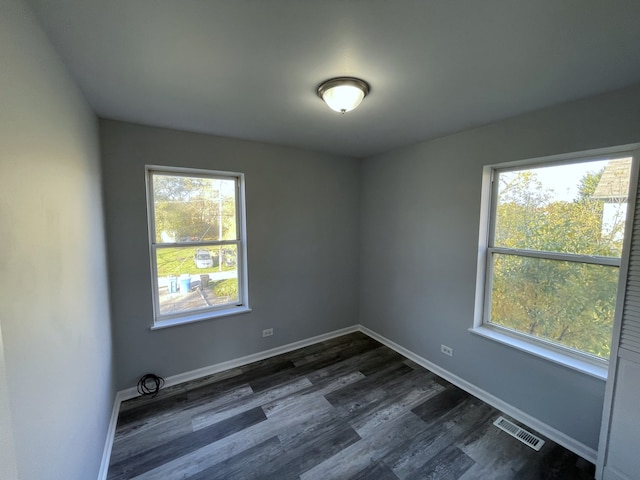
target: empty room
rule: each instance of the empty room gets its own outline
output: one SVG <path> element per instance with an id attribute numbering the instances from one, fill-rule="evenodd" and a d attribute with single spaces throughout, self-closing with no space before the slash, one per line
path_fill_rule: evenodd
<path id="1" fill-rule="evenodd" d="M 640 479 L 640 190 L 640 3 L 635 0 L 327 0 L 319 3 L 300 0 L 0 0 L 0 478 L 9 480 L 206 479 L 462 479 Z"/>

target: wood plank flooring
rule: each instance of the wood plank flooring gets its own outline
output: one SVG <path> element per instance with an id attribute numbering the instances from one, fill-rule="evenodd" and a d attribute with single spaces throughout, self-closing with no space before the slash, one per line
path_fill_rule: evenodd
<path id="1" fill-rule="evenodd" d="M 383 480 L 435 479 L 442 480 L 474 480 L 593 479 L 594 466 L 549 440 L 538 453 L 492 425 L 500 412 L 361 333 L 354 333 L 241 367 L 161 390 L 155 398 L 140 397 L 122 403 L 111 456 L 108 479 L 212 480 L 216 479 Z"/>

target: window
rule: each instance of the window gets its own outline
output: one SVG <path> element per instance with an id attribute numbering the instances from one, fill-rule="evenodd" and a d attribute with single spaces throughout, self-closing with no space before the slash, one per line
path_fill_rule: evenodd
<path id="1" fill-rule="evenodd" d="M 162 327 L 248 311 L 244 206 L 244 179 L 242 174 L 234 173 L 159 167 L 147 167 L 147 185 L 150 249 L 154 303 L 155 327 Z"/>
<path id="2" fill-rule="evenodd" d="M 483 196 L 486 202 L 480 252 L 478 301 L 482 303 L 476 314 L 476 330 L 515 346 L 532 345 L 531 352 L 548 351 L 592 364 L 605 366 L 610 353 L 613 324 L 616 306 L 619 274 L 624 243 L 632 162 L 632 156 L 628 153 L 551 162 L 485 167 L 486 181 Z"/>

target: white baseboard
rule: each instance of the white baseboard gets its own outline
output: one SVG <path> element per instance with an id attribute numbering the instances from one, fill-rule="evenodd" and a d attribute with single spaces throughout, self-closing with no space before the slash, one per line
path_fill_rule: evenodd
<path id="1" fill-rule="evenodd" d="M 165 388 L 182 383 L 265 359 L 324 341 L 340 336 L 359 331 L 369 336 L 483 401 L 520 422 L 526 425 L 560 445 L 595 464 L 597 452 L 593 449 L 531 416 L 472 384 L 362 325 L 354 325 L 345 328 L 246 356 L 172 376 L 165 379 Z M 114 403 L 108 431 L 98 480 L 106 480 L 114 436 L 121 402 L 139 396 L 136 386 L 117 392 Z"/>
<path id="2" fill-rule="evenodd" d="M 359 330 L 411 360 L 441 377 L 495 408 L 533 429 L 554 442 L 559 444 L 585 459 L 595 464 L 597 455 L 596 450 L 574 439 L 545 423 L 507 403 L 467 381 L 459 377 L 375 332 L 366 327 L 360 325 Z"/>
<path id="3" fill-rule="evenodd" d="M 165 380 L 164 388 L 170 387 L 182 383 L 198 379 L 206 376 L 242 366 L 311 345 L 330 339 L 358 331 L 359 327 L 358 324 L 348 327 L 312 337 L 306 339 L 231 360 L 168 377 Z M 132 387 L 118 392 L 123 395 L 122 401 L 137 397 L 139 394 L 136 387 Z"/>
<path id="4" fill-rule="evenodd" d="M 98 480 L 106 480 L 107 478 L 109 464 L 117 423 L 121 403 L 125 399 L 121 391 L 117 392 L 115 397 L 105 443 L 101 464 L 98 476 Z"/>

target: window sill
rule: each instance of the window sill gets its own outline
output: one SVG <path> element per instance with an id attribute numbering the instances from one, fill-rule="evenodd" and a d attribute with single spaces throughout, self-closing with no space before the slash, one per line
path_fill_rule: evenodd
<path id="1" fill-rule="evenodd" d="M 247 313 L 252 312 L 251 308 L 244 306 L 239 306 L 222 310 L 202 312 L 163 320 L 157 320 L 150 328 L 151 330 L 155 330 L 167 328 L 206 320 Z"/>
<path id="2" fill-rule="evenodd" d="M 606 381 L 607 377 L 608 369 L 604 362 L 600 364 L 595 361 L 592 362 L 569 354 L 540 345 L 494 329 L 483 326 L 468 329 L 472 333 L 493 340 L 497 342 L 528 353 L 593 377 Z"/>

